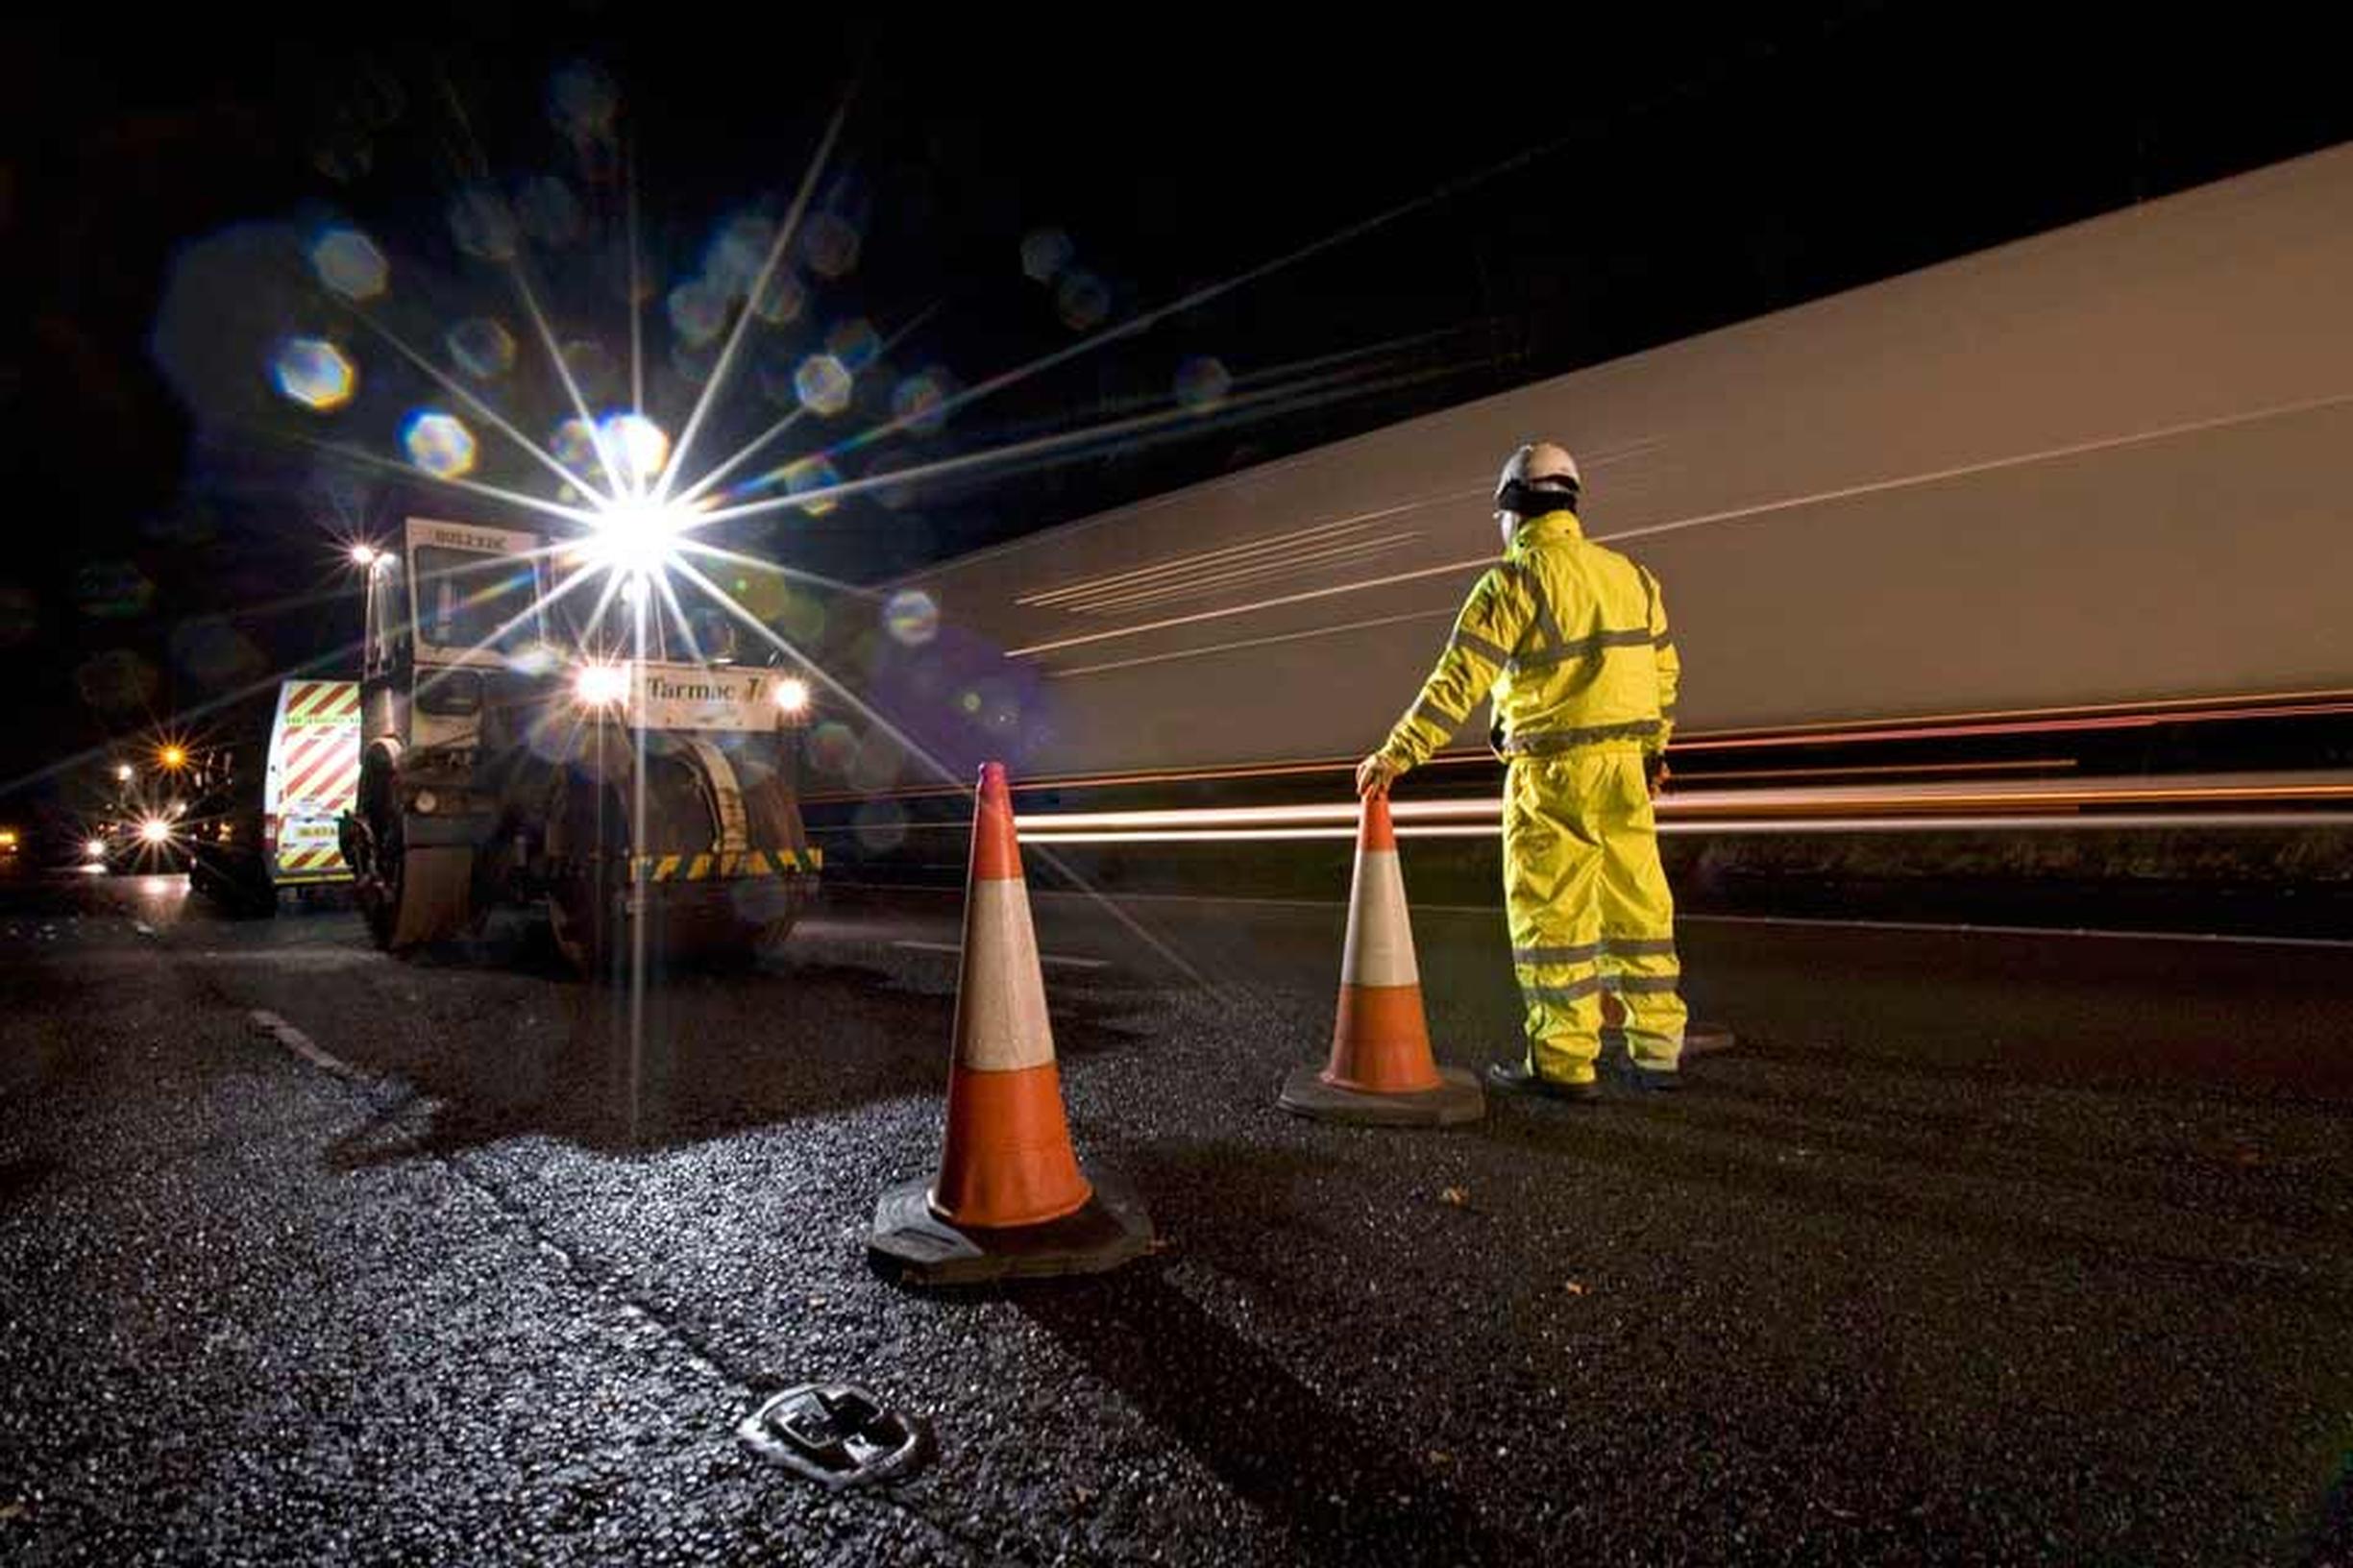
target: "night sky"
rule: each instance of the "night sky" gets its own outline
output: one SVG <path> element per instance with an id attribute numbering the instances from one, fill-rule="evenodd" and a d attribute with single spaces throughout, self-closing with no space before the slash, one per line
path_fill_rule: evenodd
<path id="1" fill-rule="evenodd" d="M 11 552 L 0 564 L 0 643 L 12 693 L 0 772 L 19 800 L 73 803 L 88 748 L 130 740 L 357 635 L 359 610 L 332 534 L 391 528 L 411 509 L 495 523 L 524 516 L 404 475 L 404 421 L 450 399 L 324 286 L 305 249 L 340 225 L 368 235 L 390 264 L 371 316 L 446 370 L 453 327 L 492 319 L 516 341 L 514 366 L 455 376 L 543 442 L 567 411 L 504 269 L 460 243 L 472 199 L 523 214 L 520 251 L 559 336 L 626 392 L 625 196 L 633 174 L 651 298 L 644 313 L 650 412 L 675 434 L 712 361 L 694 312 L 726 273 L 729 220 L 782 211 L 828 118 L 854 82 L 839 152 L 816 188 L 825 242 L 797 249 L 797 315 L 751 333 L 688 467 L 704 467 L 782 414 L 806 356 L 911 330 L 859 370 L 847 409 L 800 421 L 753 474 L 871 427 L 925 386 L 965 387 L 1394 211 L 1385 221 L 919 429 L 841 455 L 847 478 L 1177 407 L 1149 438 L 1078 444 L 1053 462 L 995 468 L 737 528 L 739 542 L 813 570 L 862 582 L 1170 487 L 2332 144 L 2353 134 L 2342 44 L 2292 8 L 2235 7 L 2181 33 L 2149 33 L 2143 9 L 2099 8 L 2058 30 L 2035 7 L 1752 7 L 1737 24 L 1564 7 L 1543 25 L 1427 7 L 1409 26 L 1360 21 L 1310 38 L 1273 36 L 1264 12 L 1073 11 L 1039 23 L 812 22 L 806 8 L 570 6 L 509 18 L 407 10 L 152 31 L 12 36 L 0 61 L 0 280 L 16 307 L 0 316 Z M 330 414 L 299 407 L 271 386 L 273 356 L 291 335 L 336 342 L 360 369 L 358 396 Z M 551 495 L 555 481 L 476 421 L 479 479 Z"/>

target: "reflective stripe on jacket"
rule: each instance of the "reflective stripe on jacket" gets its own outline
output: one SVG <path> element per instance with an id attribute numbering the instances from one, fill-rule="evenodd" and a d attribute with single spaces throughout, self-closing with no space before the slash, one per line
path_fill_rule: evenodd
<path id="1" fill-rule="evenodd" d="M 1507 754 L 1555 755 L 1602 745 L 1637 746 L 1647 753 L 1664 749 L 1672 731 L 1680 671 L 1657 581 L 1649 571 L 1615 551 L 1584 539 L 1575 514 L 1561 510 L 1522 522 L 1505 557 L 1479 578 L 1458 618 L 1453 633 L 1413 705 L 1393 728 L 1381 753 L 1402 770 L 1420 765 L 1457 731 L 1483 698 L 1492 698 Z"/>

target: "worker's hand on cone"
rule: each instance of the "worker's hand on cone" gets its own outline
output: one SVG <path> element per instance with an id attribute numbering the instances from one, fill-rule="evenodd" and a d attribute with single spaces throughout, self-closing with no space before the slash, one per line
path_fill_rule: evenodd
<path id="1" fill-rule="evenodd" d="M 1369 797 L 1386 794 L 1392 781 L 1404 772 L 1383 755 L 1375 753 L 1362 760 L 1356 772 L 1356 788 L 1360 797 Z"/>

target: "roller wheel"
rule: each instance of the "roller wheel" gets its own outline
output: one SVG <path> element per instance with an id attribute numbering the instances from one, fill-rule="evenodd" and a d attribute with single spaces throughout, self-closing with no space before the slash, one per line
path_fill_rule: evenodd
<path id="1" fill-rule="evenodd" d="M 355 893 L 378 946 L 396 953 L 458 936 L 472 923 L 473 850 L 464 846 L 409 847 L 404 842 L 400 812 L 392 804 L 389 775 L 378 770 L 363 778 L 357 829 L 344 848 L 355 871 Z"/>

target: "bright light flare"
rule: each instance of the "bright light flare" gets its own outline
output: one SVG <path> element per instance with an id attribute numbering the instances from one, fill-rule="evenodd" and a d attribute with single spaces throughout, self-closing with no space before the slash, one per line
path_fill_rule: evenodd
<path id="1" fill-rule="evenodd" d="M 616 706 L 626 700 L 630 684 L 627 669 L 624 665 L 599 663 L 582 666 L 575 675 L 574 690 L 576 700 L 584 706 L 594 708 Z"/>
<path id="2" fill-rule="evenodd" d="M 373 544 L 361 542 L 351 546 L 348 552 L 350 560 L 355 566 L 364 570 L 371 569 L 386 557 L 384 551 Z"/>
<path id="3" fill-rule="evenodd" d="M 808 710 L 812 698 L 811 690 L 807 682 L 797 677 L 785 677 L 777 682 L 772 690 L 773 700 L 780 711 L 789 716 L 799 716 Z"/>
<path id="4" fill-rule="evenodd" d="M 114 775 L 117 781 L 127 783 L 133 781 L 135 776 L 135 771 L 133 765 L 126 763 L 116 765 Z"/>
<path id="5" fill-rule="evenodd" d="M 597 435 L 606 464 L 625 490 L 642 497 L 659 481 L 672 453 L 669 434 L 651 420 L 634 412 L 610 415 L 598 426 Z"/>
<path id="6" fill-rule="evenodd" d="M 594 516 L 591 533 L 580 543 L 579 555 L 590 563 L 607 568 L 626 579 L 639 579 L 656 575 L 674 561 L 678 542 L 698 518 L 694 509 L 676 504 L 628 499 L 607 506 Z"/>
<path id="7" fill-rule="evenodd" d="M 144 844 L 153 846 L 159 846 L 169 842 L 173 835 L 173 826 L 168 820 L 158 817 L 150 817 L 141 821 L 138 828 L 138 836 Z"/>
<path id="8" fill-rule="evenodd" d="M 159 748 L 158 755 L 159 765 L 168 771 L 177 771 L 185 765 L 188 758 L 184 747 L 176 744 L 168 744 Z"/>
<path id="9" fill-rule="evenodd" d="M 91 838 L 85 843 L 84 849 L 86 860 L 92 862 L 102 861 L 106 857 L 108 846 L 105 841 L 99 838 Z"/>

